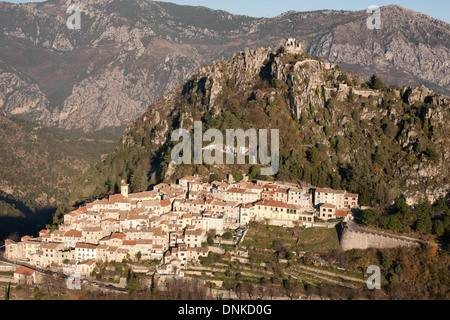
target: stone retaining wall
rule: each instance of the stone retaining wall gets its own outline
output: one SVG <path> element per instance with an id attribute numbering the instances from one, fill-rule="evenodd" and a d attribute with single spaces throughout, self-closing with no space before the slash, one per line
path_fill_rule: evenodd
<path id="1" fill-rule="evenodd" d="M 383 234 L 368 232 L 363 232 L 351 230 L 347 228 L 343 228 L 341 235 L 340 241 L 341 247 L 344 251 L 355 249 L 361 249 L 363 250 L 371 248 L 380 248 L 378 249 L 390 248 L 407 247 L 420 246 L 421 242 L 419 240 L 409 239 L 393 236 L 387 234 Z"/>

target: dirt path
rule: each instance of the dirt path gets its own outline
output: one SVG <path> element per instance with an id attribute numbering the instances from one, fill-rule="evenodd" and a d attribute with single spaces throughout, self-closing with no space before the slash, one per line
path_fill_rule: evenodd
<path id="1" fill-rule="evenodd" d="M 302 271 L 306 274 L 312 277 L 323 280 L 324 281 L 338 285 L 354 289 L 357 287 L 351 284 L 343 282 L 345 281 L 340 281 L 328 278 L 329 277 L 318 275 L 318 274 L 306 271 Z M 302 280 L 299 276 L 291 272 L 287 273 L 285 274 L 287 274 L 291 276 L 291 277 L 295 279 Z"/>
<path id="2" fill-rule="evenodd" d="M 315 274 L 319 273 L 319 274 L 331 276 L 340 278 L 346 280 L 357 282 L 361 283 L 366 284 L 366 280 L 364 280 L 357 278 L 340 274 L 322 270 L 305 266 L 300 265 L 296 265 L 298 268 L 312 272 L 316 273 Z"/>

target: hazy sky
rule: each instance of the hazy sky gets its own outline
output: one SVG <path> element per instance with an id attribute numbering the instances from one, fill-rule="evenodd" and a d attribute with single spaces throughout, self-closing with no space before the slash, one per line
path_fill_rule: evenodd
<path id="1" fill-rule="evenodd" d="M 272 17 L 289 10 L 304 11 L 310 11 L 324 9 L 347 10 L 361 10 L 367 8 L 371 5 L 383 6 L 391 4 L 396 4 L 431 16 L 450 23 L 450 0 L 393 0 L 389 1 L 379 0 L 347 0 L 343 1 L 329 0 L 232 0 L 170 0 L 169 2 L 186 5 L 203 6 L 215 9 L 221 9 L 236 14 L 242 14 L 257 17 Z M 8 2 L 33 2 L 24 0 L 11 0 Z"/>

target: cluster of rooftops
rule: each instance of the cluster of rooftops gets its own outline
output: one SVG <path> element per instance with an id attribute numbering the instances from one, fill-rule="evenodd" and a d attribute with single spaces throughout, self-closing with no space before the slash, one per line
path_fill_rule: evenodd
<path id="1" fill-rule="evenodd" d="M 314 217 L 325 220 L 348 216 L 352 209 L 358 207 L 358 195 L 339 190 L 304 187 L 290 183 L 261 181 L 251 182 L 246 181 L 229 183 L 217 181 L 208 183 L 198 176 L 187 176 L 182 178 L 175 184 L 158 184 L 150 191 L 129 193 L 129 186 L 123 181 L 120 194 L 111 195 L 107 198 L 96 200 L 64 215 L 64 221 L 56 231 L 42 230 L 37 238 L 23 237 L 21 242 L 7 241 L 5 254 L 8 258 L 23 259 L 37 266 L 71 267 L 89 272 L 95 267 L 95 262 L 101 261 L 146 260 L 161 260 L 160 272 L 174 273 L 190 262 L 208 254 L 209 249 L 205 244 L 208 234 L 221 235 L 228 231 L 238 230 L 245 227 L 253 220 L 263 220 L 276 225 L 297 225 L 314 223 Z"/>

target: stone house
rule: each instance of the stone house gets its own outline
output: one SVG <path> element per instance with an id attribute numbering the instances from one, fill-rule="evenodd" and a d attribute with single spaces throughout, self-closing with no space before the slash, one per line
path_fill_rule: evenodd
<path id="1" fill-rule="evenodd" d="M 23 242 L 16 242 L 12 240 L 6 238 L 5 243 L 5 250 L 4 255 L 6 259 L 14 260 L 17 259 L 21 259 L 25 258 L 25 243 Z"/>
<path id="2" fill-rule="evenodd" d="M 202 228 L 206 230 L 206 231 L 215 230 L 217 234 L 222 234 L 224 230 L 224 215 L 208 211 L 204 213 L 203 212 L 202 218 L 203 216 L 202 223 Z"/>
<path id="3" fill-rule="evenodd" d="M 94 270 L 96 266 L 96 261 L 93 259 L 89 260 L 83 261 L 77 264 L 77 271 L 83 276 L 89 276 Z"/>
<path id="4" fill-rule="evenodd" d="M 36 284 L 38 281 L 38 276 L 35 270 L 22 266 L 19 266 L 14 273 L 14 282 L 17 284 L 24 284 L 29 285 Z"/>
<path id="5" fill-rule="evenodd" d="M 76 244 L 75 249 L 75 260 L 80 261 L 96 259 L 97 249 L 97 245 L 85 243 L 80 243 L 80 242 Z"/>
<path id="6" fill-rule="evenodd" d="M 65 232 L 63 238 L 64 245 L 66 248 L 75 247 L 78 242 L 82 242 L 82 232 L 78 230 L 69 230 Z"/>
<path id="7" fill-rule="evenodd" d="M 102 239 L 107 233 L 108 232 L 99 227 L 84 227 L 82 231 L 82 242 L 94 244 L 98 244 L 100 239 Z"/>
<path id="8" fill-rule="evenodd" d="M 328 203 L 327 203 L 320 205 L 319 214 L 319 218 L 323 220 L 328 220 L 337 218 L 336 217 L 336 205 Z"/>
<path id="9" fill-rule="evenodd" d="M 203 229 L 194 229 L 186 228 L 184 233 L 184 237 L 185 237 L 184 241 L 187 246 L 192 248 L 201 247 L 203 242 L 206 241 L 206 231 Z"/>

